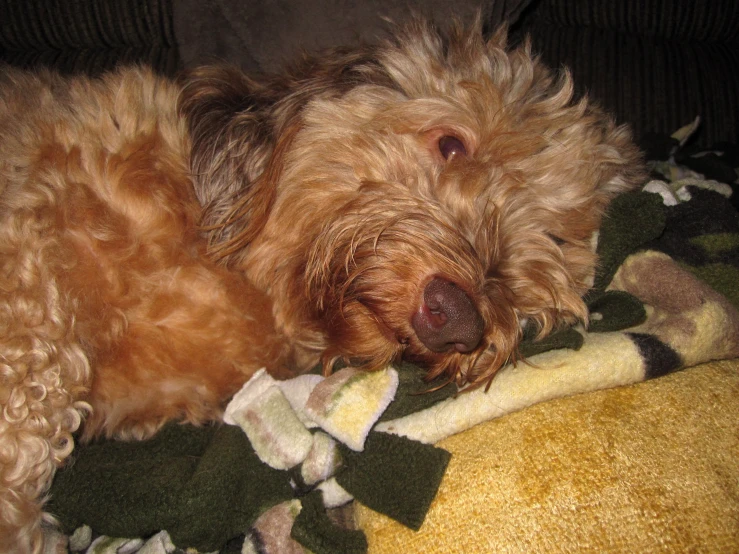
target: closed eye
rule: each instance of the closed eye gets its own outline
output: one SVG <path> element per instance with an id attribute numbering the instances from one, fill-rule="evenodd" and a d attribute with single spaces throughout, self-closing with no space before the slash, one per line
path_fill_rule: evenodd
<path id="1" fill-rule="evenodd" d="M 567 242 L 559 237 L 558 237 L 549 233 L 547 233 L 547 235 L 553 242 L 559 246 L 561 246 L 565 244 Z"/>

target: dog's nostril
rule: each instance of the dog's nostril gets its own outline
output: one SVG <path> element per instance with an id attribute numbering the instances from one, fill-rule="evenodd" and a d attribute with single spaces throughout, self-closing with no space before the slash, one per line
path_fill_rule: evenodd
<path id="1" fill-rule="evenodd" d="M 453 283 L 440 278 L 434 278 L 425 288 L 422 303 L 412 319 L 412 325 L 419 339 L 426 347 L 435 352 L 444 352 L 454 349 L 463 353 L 469 352 L 475 349 L 480 342 L 484 331 L 484 322 L 473 302 L 465 292 Z"/>

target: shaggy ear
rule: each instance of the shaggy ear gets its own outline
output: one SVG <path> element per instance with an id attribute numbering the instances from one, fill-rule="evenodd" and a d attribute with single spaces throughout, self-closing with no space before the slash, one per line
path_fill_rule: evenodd
<path id="1" fill-rule="evenodd" d="M 489 38 L 486 40 L 489 46 L 500 48 L 505 50 L 508 46 L 509 28 L 508 23 L 504 22 L 489 33 Z M 528 36 L 525 41 L 529 41 Z"/>
<path id="2" fill-rule="evenodd" d="M 186 72 L 181 78 L 182 91 L 179 104 L 179 113 L 187 119 L 191 140 L 191 158 L 190 163 L 196 194 L 204 210 L 201 224 L 208 235 L 211 253 L 217 258 L 227 260 L 229 256 L 250 243 L 261 230 L 267 218 L 274 199 L 275 189 L 274 183 L 278 178 L 286 145 L 293 133 L 282 131 L 282 138 L 278 141 L 270 118 L 276 99 L 268 89 L 255 83 L 237 68 L 225 66 L 209 66 Z"/>
<path id="3" fill-rule="evenodd" d="M 612 168 L 603 180 L 599 190 L 600 194 L 604 197 L 607 202 L 620 193 L 635 189 L 646 182 L 648 176 L 642 153 L 632 140 L 631 132 L 628 126 L 622 125 L 617 127 L 609 122 L 606 162 L 604 166 Z"/>

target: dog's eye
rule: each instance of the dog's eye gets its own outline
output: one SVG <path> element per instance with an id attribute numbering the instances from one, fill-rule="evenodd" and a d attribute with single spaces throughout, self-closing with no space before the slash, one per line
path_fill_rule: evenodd
<path id="1" fill-rule="evenodd" d="M 548 232 L 548 237 L 556 244 L 559 246 L 565 245 L 566 241 L 556 236 L 549 233 Z"/>
<path id="2" fill-rule="evenodd" d="M 438 144 L 439 151 L 446 160 L 450 160 L 457 156 L 466 156 L 467 152 L 463 142 L 457 137 L 449 135 L 445 135 L 440 138 Z"/>

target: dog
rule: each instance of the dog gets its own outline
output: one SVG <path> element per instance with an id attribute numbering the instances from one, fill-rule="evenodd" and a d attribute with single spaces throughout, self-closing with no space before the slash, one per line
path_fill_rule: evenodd
<path id="1" fill-rule="evenodd" d="M 220 418 L 225 402 L 258 369 L 265 366 L 274 376 L 289 377 L 321 363 L 327 373 L 337 360 L 374 370 L 403 357 L 460 386 L 487 383 L 501 366 L 515 360 L 524 322 L 543 336 L 561 326 L 588 321 L 582 296 L 591 286 L 596 266 L 593 239 L 610 199 L 643 180 L 641 157 L 628 132 L 585 98 L 575 100 L 570 74 L 555 75 L 532 54 L 529 42 L 508 48 L 505 28 L 484 39 L 478 27 L 442 32 L 417 19 L 385 43 L 305 58 L 281 75 L 254 79 L 229 66 L 192 69 L 173 82 L 140 67 L 123 68 L 99 78 L 63 77 L 50 72 L 25 73 L 5 67 L 0 78 L 0 334 L 0 551 L 39 552 L 42 546 L 43 499 L 55 471 L 71 454 L 75 441 L 107 436 L 128 440 L 148 438 L 170 419 L 198 424 Z"/>

